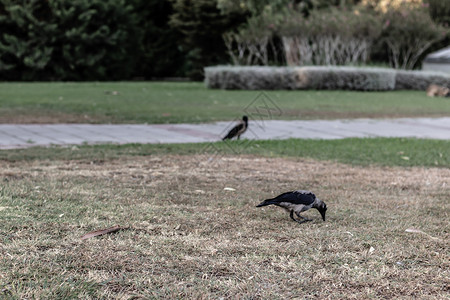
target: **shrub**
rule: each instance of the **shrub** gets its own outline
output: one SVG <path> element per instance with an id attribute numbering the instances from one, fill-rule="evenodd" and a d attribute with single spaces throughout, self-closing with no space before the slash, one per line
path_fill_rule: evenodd
<path id="1" fill-rule="evenodd" d="M 428 5 L 430 14 L 433 20 L 443 25 L 448 26 L 450 25 L 450 1 L 440 0 L 425 0 L 425 5 Z"/>
<path id="2" fill-rule="evenodd" d="M 135 18 L 131 12 L 132 7 L 126 5 L 125 0 L 102 1 L 98 0 L 58 0 L 48 1 L 40 0 L 20 1 L 0 0 L 0 26 L 2 30 L 0 38 L 0 79 L 5 80 L 85 80 L 120 79 L 129 77 L 134 68 L 136 55 L 132 55 L 132 49 L 137 48 L 136 43 L 139 39 L 139 33 L 134 23 Z"/>
<path id="3" fill-rule="evenodd" d="M 270 67 L 254 66 L 250 67 L 220 66 L 205 68 L 205 80 L 206 86 L 210 88 L 256 90 L 286 89 L 290 90 L 303 89 L 351 90 L 376 91 L 409 89 L 416 90 L 425 90 L 432 83 L 444 86 L 450 87 L 450 75 L 434 72 L 412 71 L 398 70 L 383 68 L 332 67 L 317 66 L 311 67 Z"/>
<path id="4" fill-rule="evenodd" d="M 270 26 L 270 20 L 262 17 L 253 17 L 248 20 L 246 26 L 241 28 L 235 32 L 234 30 L 223 34 L 224 41 L 228 51 L 228 53 L 231 58 L 234 65 L 269 65 L 269 43 L 272 37 L 273 31 Z"/>
<path id="5" fill-rule="evenodd" d="M 368 12 L 362 11 L 352 11 L 336 9 L 331 9 L 327 10 L 317 10 L 312 12 L 310 16 L 306 18 L 300 13 L 295 12 L 288 15 L 286 20 L 279 29 L 279 33 L 282 37 L 286 59 L 288 65 L 343 65 L 354 64 L 367 61 L 372 43 L 379 35 L 381 31 L 381 24 L 378 18 Z"/>
<path id="6" fill-rule="evenodd" d="M 216 67 L 209 67 L 205 68 L 205 78 L 206 86 L 210 88 L 231 89 L 256 90 L 265 89 L 269 90 L 274 89 L 296 89 L 295 72 L 294 68 L 261 66 L 243 67 L 220 66 Z"/>
<path id="7" fill-rule="evenodd" d="M 252 90 L 267 89 L 314 89 L 377 90 L 391 90 L 395 88 L 395 71 L 389 69 L 375 68 L 333 67 L 241 67 L 219 66 L 205 68 L 205 79 L 207 87 L 211 88 L 232 89 L 247 89 Z"/>
<path id="8" fill-rule="evenodd" d="M 424 9 L 415 8 L 410 6 L 402 6 L 398 9 L 392 9 L 387 11 L 383 16 L 383 20 L 384 26 L 382 34 L 382 40 L 387 46 L 389 56 L 389 60 L 392 67 L 398 69 L 412 69 L 418 66 L 419 58 L 435 43 L 444 38 L 448 32 L 444 27 L 433 22 L 428 12 Z"/>
<path id="9" fill-rule="evenodd" d="M 397 70 L 396 75 L 396 80 L 395 90 L 426 90 L 430 84 L 435 84 L 448 87 L 450 88 L 450 75 L 438 72 L 424 71 L 413 71 Z"/>
<path id="10" fill-rule="evenodd" d="M 393 90 L 395 86 L 395 73 L 393 70 L 384 68 L 369 68 L 347 67 L 325 67 L 314 66 L 299 68 L 298 72 L 299 84 L 299 88 L 304 89 L 315 89 L 338 90 L 351 90 L 376 91 Z"/>

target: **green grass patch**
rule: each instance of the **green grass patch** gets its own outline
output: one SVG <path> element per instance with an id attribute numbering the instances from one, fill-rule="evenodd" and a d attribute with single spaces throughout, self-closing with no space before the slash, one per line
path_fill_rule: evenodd
<path id="1" fill-rule="evenodd" d="M 193 82 L 91 82 L 87 83 L 0 83 L 0 123 L 145 123 L 158 123 L 207 122 L 233 119 L 243 113 L 244 108 L 248 105 L 259 95 L 261 91 L 231 91 L 207 89 L 203 83 Z M 267 96 L 275 102 L 282 111 L 281 119 L 325 119 L 370 117 L 413 117 L 426 116 L 433 117 L 450 115 L 450 102 L 443 98 L 430 98 L 422 91 L 359 92 L 353 91 L 266 91 Z"/>
<path id="2" fill-rule="evenodd" d="M 336 140 L 315 140 L 293 139 L 274 141 L 260 141 L 246 140 L 227 142 L 179 144 L 134 144 L 116 145 L 112 144 L 92 145 L 85 145 L 69 147 L 34 147 L 25 149 L 7 150 L 0 151 L 0 159 L 8 161 L 51 160 L 89 160 L 93 161 L 114 159 L 126 156 L 140 156 L 168 154 L 188 155 L 193 154 L 204 154 L 204 159 L 216 159 L 223 155 L 243 154 L 258 155 L 266 157 L 305 157 L 322 160 L 329 160 L 348 164 L 365 166 L 372 165 L 409 167 L 413 166 L 450 167 L 450 141 L 407 138 L 349 138 Z"/>

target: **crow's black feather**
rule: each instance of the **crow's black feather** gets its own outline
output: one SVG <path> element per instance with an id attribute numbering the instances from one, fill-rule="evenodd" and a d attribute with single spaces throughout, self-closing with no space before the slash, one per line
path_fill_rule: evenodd
<path id="1" fill-rule="evenodd" d="M 239 131 L 240 131 L 244 128 L 244 124 L 241 123 L 241 124 L 236 125 L 235 127 L 231 129 L 227 135 L 223 138 L 223 140 L 227 139 L 231 139 L 237 135 Z"/>
<path id="2" fill-rule="evenodd" d="M 224 141 L 228 139 L 230 139 L 230 140 L 235 137 L 236 137 L 239 139 L 242 134 L 247 130 L 248 124 L 248 117 L 244 115 L 241 122 L 231 129 L 228 133 L 222 140 Z"/>
<path id="3" fill-rule="evenodd" d="M 310 205 L 315 201 L 316 197 L 313 193 L 305 191 L 290 191 L 292 192 L 287 192 L 280 195 L 274 198 L 265 200 L 265 202 L 267 201 L 266 205 L 279 203 L 282 202 L 286 202 L 294 204 L 297 204 Z"/>
<path id="4" fill-rule="evenodd" d="M 322 217 L 324 222 L 327 209 L 326 204 L 314 195 L 312 192 L 304 190 L 298 190 L 284 193 L 276 197 L 271 199 L 267 199 L 256 206 L 261 207 L 269 205 L 275 205 L 286 209 L 290 211 L 290 215 L 291 219 L 299 223 L 303 223 L 311 220 L 301 216 L 301 213 L 310 209 L 310 208 L 314 208 L 318 210 Z M 294 212 L 300 219 L 301 217 L 302 221 L 294 218 Z"/>

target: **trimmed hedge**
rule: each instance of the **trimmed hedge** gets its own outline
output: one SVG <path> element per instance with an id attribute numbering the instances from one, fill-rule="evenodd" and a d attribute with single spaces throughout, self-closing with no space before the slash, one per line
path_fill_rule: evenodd
<path id="1" fill-rule="evenodd" d="M 269 90 L 282 89 L 295 90 L 299 89 L 338 90 L 383 91 L 405 89 L 424 90 L 432 83 L 450 87 L 450 75 L 436 72 L 408 71 L 397 71 L 393 69 L 379 68 L 340 67 L 330 66 L 288 67 L 275 67 L 247 66 L 243 67 L 227 66 L 215 66 L 205 68 L 205 82 L 208 88 L 255 90 Z"/>
<path id="2" fill-rule="evenodd" d="M 445 76 L 446 74 L 444 73 L 428 71 L 415 71 L 398 70 L 396 73 L 396 90 L 426 90 L 430 84 L 436 84 L 441 86 L 445 86 L 450 88 L 450 75 Z"/>
<path id="3" fill-rule="evenodd" d="M 313 66 L 307 67 L 297 68 L 299 83 L 299 88 L 304 89 L 315 89 L 338 90 L 361 90 L 365 91 L 392 90 L 395 88 L 395 71 L 390 69 L 376 68 L 337 67 L 330 67 Z"/>

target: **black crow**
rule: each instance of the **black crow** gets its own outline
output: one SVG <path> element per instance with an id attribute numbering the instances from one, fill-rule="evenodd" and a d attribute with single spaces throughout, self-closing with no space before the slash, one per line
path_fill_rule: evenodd
<path id="1" fill-rule="evenodd" d="M 316 208 L 320 213 L 324 222 L 327 208 L 325 203 L 315 196 L 312 192 L 304 190 L 293 191 L 284 193 L 274 198 L 265 200 L 256 206 L 260 207 L 273 204 L 284 208 L 290 212 L 290 217 L 295 221 L 301 224 L 307 221 L 312 221 L 311 219 L 307 219 L 300 215 L 301 212 L 309 210 L 311 208 Z M 302 221 L 295 219 L 293 215 L 294 212 Z"/>
<path id="2" fill-rule="evenodd" d="M 248 126 L 248 117 L 244 115 L 242 119 L 239 124 L 232 128 L 228 133 L 222 140 L 231 139 L 237 136 L 237 139 L 240 139 L 240 136 L 247 130 Z"/>

